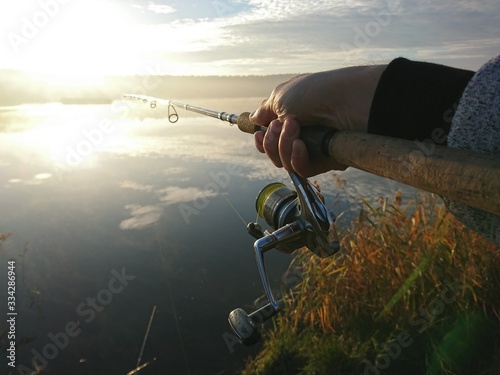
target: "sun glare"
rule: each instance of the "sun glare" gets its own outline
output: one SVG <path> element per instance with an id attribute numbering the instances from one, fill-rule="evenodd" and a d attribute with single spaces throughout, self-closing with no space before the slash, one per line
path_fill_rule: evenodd
<path id="1" fill-rule="evenodd" d="M 81 77 L 71 84 L 83 85 L 88 77 L 111 75 L 151 74 L 151 67 L 161 65 L 161 71 L 155 70 L 154 74 L 168 74 L 181 75 L 206 74 L 207 65 L 205 60 L 191 59 L 194 54 L 201 51 L 207 51 L 231 39 L 221 20 L 197 19 L 175 19 L 167 22 L 167 15 L 164 22 L 159 22 L 159 15 L 175 13 L 176 8 L 150 3 L 149 7 L 136 7 L 120 1 L 77 0 L 61 3 L 55 0 L 49 9 L 44 1 L 33 1 L 31 8 L 27 6 L 13 18 L 7 29 L 15 31 L 18 39 L 7 41 L 6 55 L 3 59 L 3 65 L 26 71 L 50 76 L 54 83 L 61 85 L 69 81 L 71 77 Z M 0 21 L 6 19 L 5 15 L 0 14 Z M 220 71 L 220 66 L 213 66 L 216 70 Z M 142 13 L 138 13 L 137 8 L 142 9 Z"/>
<path id="2" fill-rule="evenodd" d="M 41 73 L 62 76 L 90 76 L 94 75 L 119 74 L 122 64 L 128 53 L 127 44 L 122 35 L 129 24 L 127 16 L 119 7 L 106 3 L 94 1 L 69 3 L 58 17 L 54 17 L 40 35 L 38 40 L 33 40 L 33 45 L 29 45 L 29 52 L 37 58 L 31 62 L 30 70 L 36 70 Z"/>

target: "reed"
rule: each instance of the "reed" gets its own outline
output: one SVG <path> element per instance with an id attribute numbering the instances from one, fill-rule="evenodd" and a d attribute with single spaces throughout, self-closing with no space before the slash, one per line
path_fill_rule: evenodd
<path id="1" fill-rule="evenodd" d="M 447 212 L 437 196 L 429 194 L 418 194 L 405 205 L 400 192 L 396 192 L 392 201 L 381 199 L 373 205 L 362 198 L 362 208 L 342 238 L 342 253 L 333 258 L 322 259 L 310 256 L 308 250 L 299 250 L 293 260 L 293 268 L 301 270 L 302 280 L 292 291 L 287 292 L 285 309 L 277 319 L 274 326 L 265 332 L 265 341 L 262 351 L 247 363 L 244 374 L 457 374 L 500 374 L 500 253 L 498 247 L 466 228 Z"/>

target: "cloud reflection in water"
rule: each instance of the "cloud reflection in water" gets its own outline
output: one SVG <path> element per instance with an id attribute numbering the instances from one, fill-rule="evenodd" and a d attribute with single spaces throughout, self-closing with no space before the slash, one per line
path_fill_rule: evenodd
<path id="1" fill-rule="evenodd" d="M 123 230 L 142 229 L 150 226 L 158 222 L 165 207 L 181 203 L 188 202 L 198 199 L 211 198 L 217 196 L 218 193 L 208 189 L 200 189 L 196 187 L 190 187 L 184 188 L 176 186 L 170 186 L 160 189 L 154 190 L 152 185 L 143 185 L 129 180 L 121 183 L 122 188 L 130 189 L 147 192 L 153 192 L 156 197 L 160 200 L 159 204 L 142 206 L 138 204 L 129 204 L 124 207 L 128 210 L 131 217 L 122 221 L 119 226 Z"/>
<path id="2" fill-rule="evenodd" d="M 120 223 L 120 228 L 124 230 L 137 229 L 141 229 L 149 226 L 158 222 L 162 212 L 162 208 L 154 205 L 143 206 L 135 204 L 130 204 L 125 207 L 130 212 L 131 218 L 124 220 Z"/>

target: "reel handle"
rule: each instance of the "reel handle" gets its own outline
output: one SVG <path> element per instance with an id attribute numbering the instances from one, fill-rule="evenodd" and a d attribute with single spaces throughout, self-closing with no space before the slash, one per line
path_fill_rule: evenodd
<path id="1" fill-rule="evenodd" d="M 305 143 L 309 153 L 312 156 L 323 156 L 330 157 L 330 148 L 329 146 L 332 136 L 338 131 L 332 128 L 321 126 L 307 126 L 302 128 L 301 129 L 301 138 Z M 237 124 L 239 129 L 244 132 L 252 134 L 260 130 L 266 130 L 266 128 L 252 123 L 249 118 L 250 112 L 243 112 L 238 117 Z"/>
<path id="2" fill-rule="evenodd" d="M 276 315 L 277 311 L 270 303 L 249 314 L 240 308 L 235 309 L 231 311 L 228 317 L 228 321 L 233 331 L 237 336 L 240 342 L 246 346 L 250 346 L 253 345 L 259 341 L 261 337 L 260 333 L 259 326 Z"/>

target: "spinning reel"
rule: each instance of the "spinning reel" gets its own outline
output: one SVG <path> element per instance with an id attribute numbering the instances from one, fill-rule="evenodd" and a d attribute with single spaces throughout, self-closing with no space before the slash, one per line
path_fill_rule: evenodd
<path id="1" fill-rule="evenodd" d="M 256 201 L 256 208 L 258 213 L 274 231 L 263 231 L 258 223 L 249 223 L 247 227 L 248 232 L 257 239 L 254 244 L 257 266 L 267 299 L 269 303 L 248 315 L 242 308 L 237 308 L 230 313 L 228 318 L 230 326 L 243 345 L 253 345 L 260 339 L 259 326 L 277 314 L 282 306 L 275 298 L 271 289 L 264 262 L 264 254 L 268 251 L 275 248 L 280 251 L 289 254 L 300 248 L 305 246 L 312 252 L 322 258 L 328 257 L 339 251 L 340 247 L 335 227 L 335 216 L 332 211 L 325 206 L 323 199 L 319 192 L 308 180 L 293 173 L 289 173 L 295 192 L 280 183 L 272 183 L 263 188 L 258 195 Z"/>

